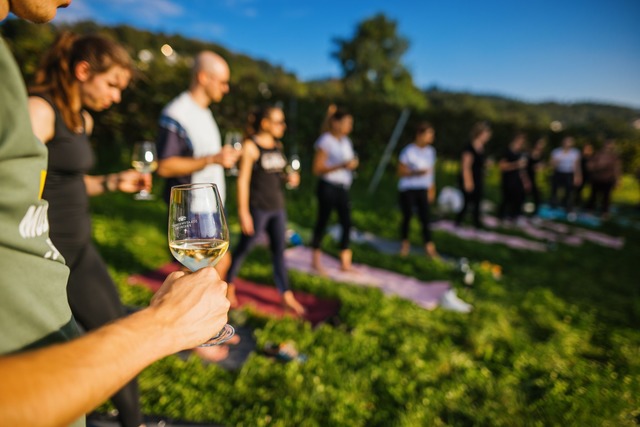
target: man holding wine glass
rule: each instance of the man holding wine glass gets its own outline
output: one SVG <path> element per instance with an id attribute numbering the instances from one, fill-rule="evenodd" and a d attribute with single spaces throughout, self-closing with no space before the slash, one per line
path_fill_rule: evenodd
<path id="1" fill-rule="evenodd" d="M 227 319 L 229 303 L 225 297 L 226 285 L 213 268 L 205 267 L 192 274 L 172 273 L 158 291 L 147 308 L 98 328 L 80 338 L 67 301 L 66 289 L 69 270 L 63 258 L 49 238 L 48 203 L 41 195 L 47 171 L 47 148 L 34 136 L 28 112 L 26 90 L 16 63 L 4 41 L 0 38 L 0 115 L 0 189 L 0 255 L 2 262 L 0 279 L 0 418 L 2 425 L 12 426 L 55 425 L 85 426 L 83 415 L 99 405 L 148 365 L 163 357 L 203 343 L 223 327 Z M 68 0 L 8 1 L 0 0 L 0 22 L 12 11 L 17 17 L 35 22 L 47 22 L 55 17 L 57 8 L 70 4 Z"/>

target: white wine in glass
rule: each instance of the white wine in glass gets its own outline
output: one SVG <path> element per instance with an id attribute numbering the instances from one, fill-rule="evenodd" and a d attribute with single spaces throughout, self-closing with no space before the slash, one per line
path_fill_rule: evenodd
<path id="1" fill-rule="evenodd" d="M 201 183 L 203 184 L 188 184 L 171 187 L 169 211 L 168 237 L 170 250 L 177 261 L 192 271 L 196 271 L 207 266 L 214 267 L 226 252 L 229 245 L 229 233 L 223 206 L 216 184 Z M 234 328 L 227 323 L 219 333 L 201 346 L 209 346 L 221 344 L 230 339 L 235 333 Z"/>
<path id="2" fill-rule="evenodd" d="M 157 169 L 158 165 L 156 150 L 156 146 L 154 142 L 146 141 L 141 142 L 135 142 L 132 155 L 132 167 L 137 171 L 148 176 Z M 145 189 L 142 189 L 140 192 L 134 195 L 134 200 L 153 200 L 154 196 Z"/>

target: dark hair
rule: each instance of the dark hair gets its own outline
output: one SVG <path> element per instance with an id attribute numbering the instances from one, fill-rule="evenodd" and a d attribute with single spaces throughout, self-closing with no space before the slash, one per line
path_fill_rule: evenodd
<path id="1" fill-rule="evenodd" d="M 480 121 L 482 122 L 477 122 L 473 125 L 471 130 L 470 132 L 470 136 L 472 140 L 476 139 L 479 135 L 486 131 L 491 132 L 491 128 L 488 122 L 484 121 Z"/>
<path id="2" fill-rule="evenodd" d="M 425 121 L 419 122 L 415 129 L 415 134 L 417 135 L 422 133 L 428 130 L 432 130 L 434 129 L 433 125 L 429 122 Z"/>
<path id="3" fill-rule="evenodd" d="M 35 76 L 35 85 L 29 89 L 33 93 L 48 94 L 61 113 L 65 123 L 70 130 L 75 131 L 83 126 L 81 101 L 76 86 L 76 78 L 74 74 L 74 69 L 79 62 L 86 61 L 93 75 L 104 73 L 114 66 L 119 66 L 128 70 L 133 74 L 134 68 L 131 58 L 124 47 L 112 40 L 100 35 L 90 35 L 80 36 L 64 30 L 57 38 L 52 46 L 44 55 Z"/>
<path id="4" fill-rule="evenodd" d="M 246 129 L 246 133 L 249 137 L 255 135 L 260 132 L 261 128 L 261 124 L 262 120 L 269 118 L 272 112 L 276 110 L 281 110 L 281 108 L 277 106 L 271 105 L 266 106 L 258 107 L 253 110 L 248 116 Z"/>
<path id="5" fill-rule="evenodd" d="M 347 110 L 342 107 L 338 107 L 334 104 L 332 104 L 327 108 L 327 113 L 321 127 L 321 132 L 327 132 L 331 130 L 331 123 L 338 122 L 351 115 Z"/>

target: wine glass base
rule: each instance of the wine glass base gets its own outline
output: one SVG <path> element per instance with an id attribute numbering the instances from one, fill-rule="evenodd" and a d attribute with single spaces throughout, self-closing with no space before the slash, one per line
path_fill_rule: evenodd
<path id="1" fill-rule="evenodd" d="M 226 324 L 218 334 L 209 340 L 202 344 L 197 347 L 208 347 L 222 344 L 232 338 L 235 334 L 235 330 L 230 324 Z"/>
<path id="2" fill-rule="evenodd" d="M 138 193 L 133 196 L 134 200 L 139 200 L 146 201 L 155 200 L 155 196 L 151 194 L 147 193 L 147 194 L 142 193 Z"/>

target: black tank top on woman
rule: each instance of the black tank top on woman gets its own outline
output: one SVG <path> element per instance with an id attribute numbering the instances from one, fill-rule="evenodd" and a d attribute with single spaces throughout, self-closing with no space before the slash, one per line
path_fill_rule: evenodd
<path id="1" fill-rule="evenodd" d="M 471 167 L 472 175 L 475 187 L 478 188 L 482 187 L 484 182 L 484 169 L 485 159 L 484 152 L 476 151 L 470 142 L 463 150 L 463 155 L 466 151 L 472 155 L 472 163 Z M 464 181 L 461 169 L 459 177 L 459 181 L 462 188 Z"/>
<path id="2" fill-rule="evenodd" d="M 260 152 L 259 158 L 255 162 L 253 166 L 250 187 L 250 208 L 271 211 L 284 209 L 284 193 L 282 187 L 283 182 L 282 178 L 287 162 L 279 142 L 274 148 L 267 149 L 260 146 L 254 137 L 253 140 Z"/>
<path id="3" fill-rule="evenodd" d="M 50 203 L 48 212 L 50 227 L 50 236 L 52 241 L 65 258 L 68 264 L 73 263 L 74 250 L 91 241 L 91 224 L 89 208 L 89 200 L 84 181 L 84 175 L 94 166 L 94 155 L 87 135 L 84 129 L 79 133 L 72 132 L 66 125 L 59 110 L 48 96 L 34 95 L 41 97 L 50 104 L 55 113 L 55 124 L 53 138 L 46 144 L 48 149 L 48 170 L 42 197 Z"/>

